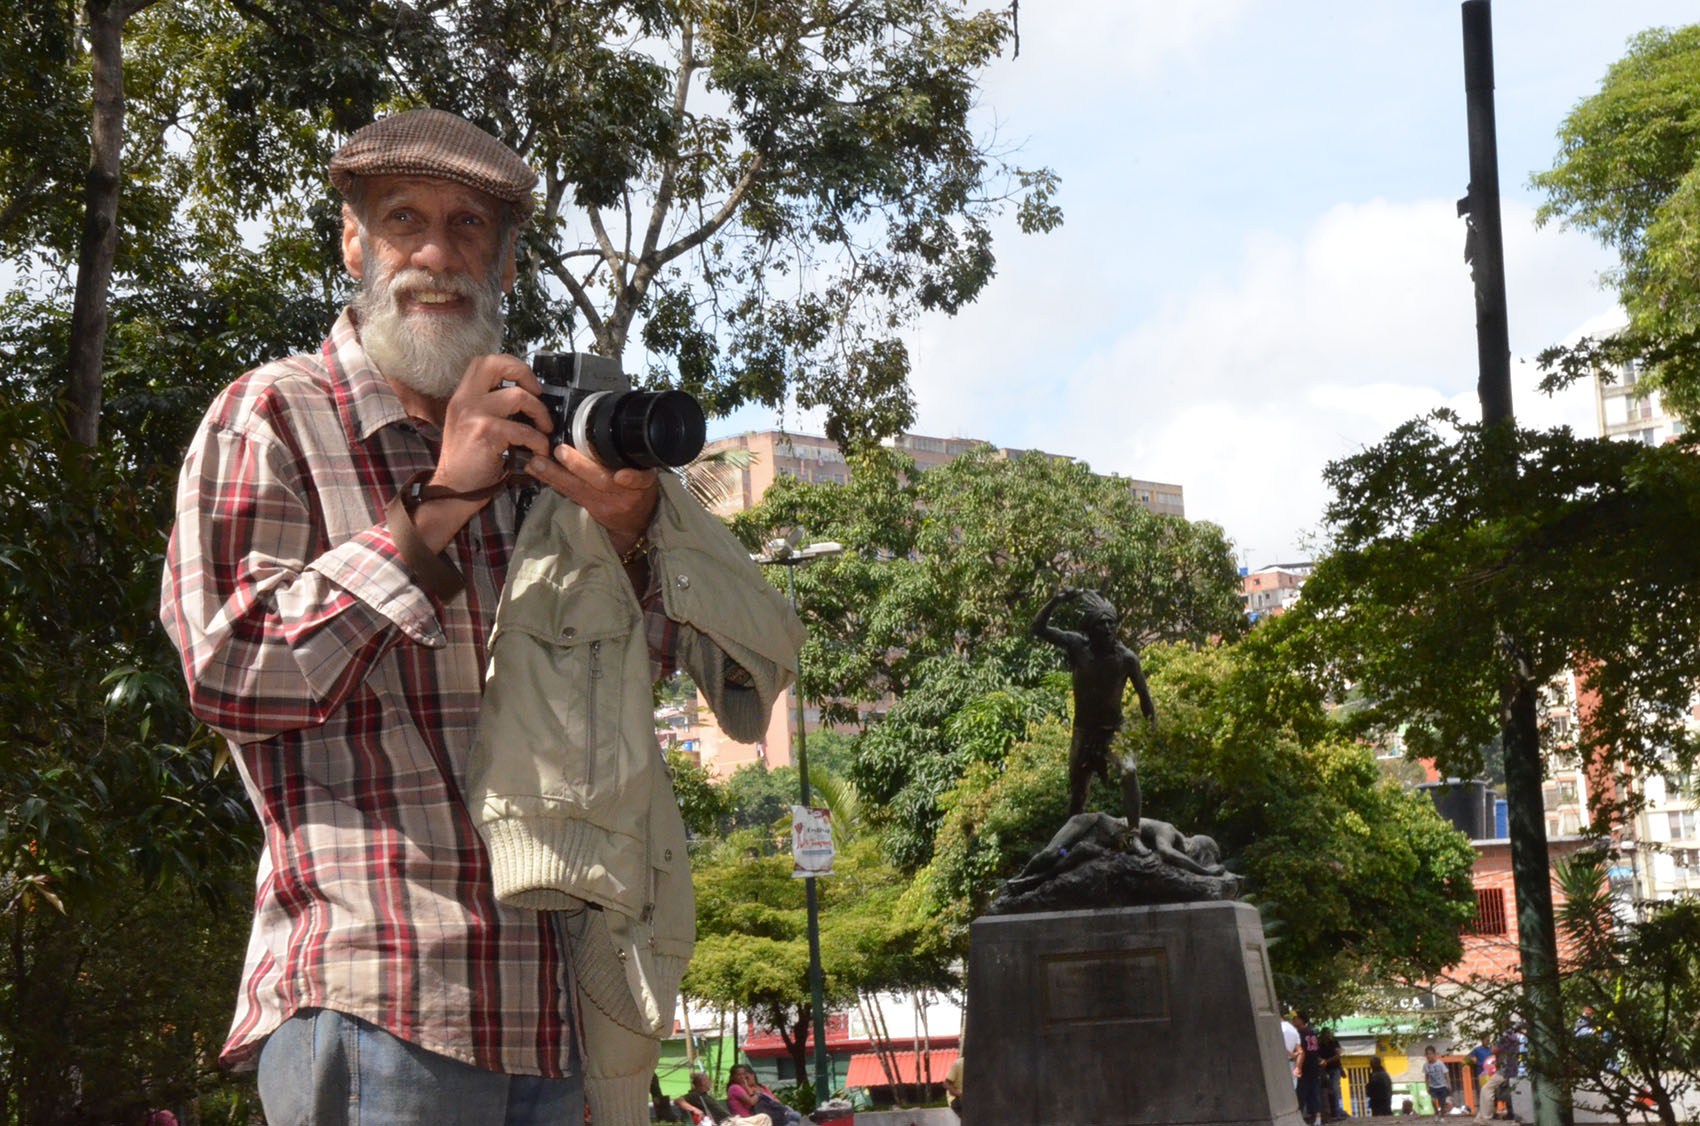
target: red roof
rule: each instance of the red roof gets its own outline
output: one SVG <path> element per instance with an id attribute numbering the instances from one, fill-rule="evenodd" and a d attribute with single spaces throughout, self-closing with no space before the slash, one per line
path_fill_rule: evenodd
<path id="1" fill-rule="evenodd" d="M 845 1086 L 854 1087 L 886 1086 L 892 1084 L 876 1052 L 855 1053 L 850 1059 Z M 894 1054 L 899 1083 L 916 1084 L 923 1082 L 925 1077 L 917 1070 L 917 1052 L 898 1049 Z M 935 1048 L 930 1053 L 931 1082 L 942 1083 L 947 1070 L 960 1052 L 955 1048 Z"/>

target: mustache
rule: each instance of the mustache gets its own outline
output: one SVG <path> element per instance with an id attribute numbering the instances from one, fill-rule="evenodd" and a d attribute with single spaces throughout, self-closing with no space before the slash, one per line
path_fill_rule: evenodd
<path id="1" fill-rule="evenodd" d="M 475 300 L 483 295 L 482 287 L 472 278 L 462 273 L 441 273 L 416 267 L 408 267 L 397 271 L 383 281 L 383 289 L 386 293 L 398 296 L 403 293 L 426 290 L 450 293 L 457 296 Z"/>

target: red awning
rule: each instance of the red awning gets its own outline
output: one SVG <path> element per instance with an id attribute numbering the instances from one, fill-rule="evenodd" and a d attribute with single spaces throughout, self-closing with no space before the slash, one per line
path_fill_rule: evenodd
<path id="1" fill-rule="evenodd" d="M 855 1053 L 850 1059 L 845 1086 L 854 1087 L 888 1086 L 891 1082 L 876 1052 Z M 917 1067 L 917 1053 L 912 1050 L 897 1049 L 894 1053 L 899 1082 L 907 1084 L 920 1084 L 924 1079 Z M 947 1070 L 959 1053 L 957 1048 L 940 1048 L 931 1050 L 929 1063 L 932 1083 L 942 1083 Z"/>

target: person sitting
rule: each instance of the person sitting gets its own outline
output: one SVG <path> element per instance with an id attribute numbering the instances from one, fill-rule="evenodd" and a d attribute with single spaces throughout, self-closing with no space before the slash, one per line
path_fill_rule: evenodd
<path id="1" fill-rule="evenodd" d="M 800 1126 L 801 1114 L 780 1102 L 767 1087 L 759 1083 L 752 1068 L 743 1063 L 732 1068 L 727 1093 L 727 1101 L 734 1115 L 746 1117 L 760 1115 L 770 1118 L 773 1126 Z"/>
<path id="2" fill-rule="evenodd" d="M 694 1125 L 711 1124 L 718 1126 L 772 1126 L 771 1120 L 767 1114 L 756 1114 L 748 1116 L 735 1116 L 727 1106 L 712 1096 L 710 1078 L 705 1072 L 697 1071 L 692 1073 L 690 1080 L 691 1088 L 689 1092 L 674 1099 L 674 1105 L 689 1116 L 688 1121 Z"/>

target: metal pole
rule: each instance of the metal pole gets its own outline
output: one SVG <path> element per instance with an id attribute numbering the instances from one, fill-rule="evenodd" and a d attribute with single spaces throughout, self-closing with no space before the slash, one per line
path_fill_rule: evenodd
<path id="1" fill-rule="evenodd" d="M 1558 987 L 1558 965 L 1543 801 L 1537 690 L 1525 643 L 1501 622 L 1496 641 L 1506 667 L 1500 690 L 1500 719 L 1524 995 L 1527 1010 L 1530 1076 L 1536 1126 L 1570 1126 L 1572 1116 L 1568 1093 L 1558 1081 L 1562 1010 Z M 1486 427 L 1514 427 L 1497 160 L 1490 0 L 1463 0 L 1462 16 L 1470 166 L 1470 192 L 1458 207 L 1470 222 L 1467 251 L 1475 283 L 1479 371 L 1478 391 Z M 1519 468 L 1509 453 L 1485 488 L 1514 480 Z"/>
<path id="2" fill-rule="evenodd" d="M 807 929 L 809 949 L 809 976 L 813 1022 L 814 1056 L 814 1090 L 817 1103 L 831 1097 L 829 1061 L 825 1029 L 824 977 L 821 958 L 819 932 L 819 912 L 815 877 L 805 877 Z M 797 765 L 800 779 L 801 804 L 806 808 L 812 805 L 806 746 L 805 719 L 805 701 L 801 693 L 800 668 L 796 694 Z M 794 573 L 802 559 L 787 561 L 788 598 L 794 613 L 796 608 Z"/>

